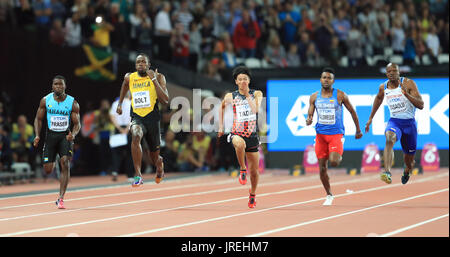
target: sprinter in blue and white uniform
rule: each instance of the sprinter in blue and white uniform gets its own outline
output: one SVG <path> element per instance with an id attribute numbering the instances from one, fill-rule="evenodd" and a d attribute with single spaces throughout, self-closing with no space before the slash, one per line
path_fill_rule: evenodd
<path id="1" fill-rule="evenodd" d="M 416 108 L 423 109 L 424 103 L 416 85 L 414 81 L 405 77 L 400 77 L 398 64 L 390 63 L 386 66 L 386 73 L 388 80 L 383 83 L 379 86 L 379 91 L 374 100 L 371 113 L 368 121 L 365 127 L 365 132 L 368 132 L 374 116 L 385 98 L 390 111 L 390 118 L 386 127 L 385 132 L 386 141 L 384 153 L 384 166 L 385 170 L 381 174 L 381 179 L 388 184 L 392 182 L 390 169 L 392 165 L 392 161 L 394 157 L 393 147 L 397 140 L 400 140 L 404 156 L 405 169 L 401 178 L 402 184 L 406 184 L 409 179 L 411 170 L 413 169 L 415 163 L 414 158 L 416 150 L 417 140 L 417 126 L 415 118 L 415 112 Z"/>
<path id="2" fill-rule="evenodd" d="M 334 197 L 331 192 L 329 177 L 327 173 L 329 163 L 334 167 L 338 166 L 342 160 L 343 151 L 343 146 L 345 130 L 343 122 L 343 104 L 350 113 L 356 128 L 355 139 L 359 139 L 363 136 L 360 128 L 358 116 L 346 93 L 333 87 L 335 80 L 335 71 L 331 68 L 324 68 L 320 78 L 321 90 L 314 93 L 310 96 L 308 114 L 306 121 L 306 125 L 312 125 L 314 113 L 317 112 L 317 122 L 315 126 L 316 133 L 315 144 L 315 152 L 319 162 L 320 176 L 321 181 L 327 194 L 326 199 L 323 205 L 331 205 L 333 201 Z"/>
<path id="3" fill-rule="evenodd" d="M 70 159 L 73 153 L 73 140 L 80 130 L 80 107 L 76 100 L 71 96 L 65 93 L 66 85 L 66 79 L 62 76 L 58 75 L 53 79 L 52 86 L 52 92 L 41 99 L 34 122 L 35 138 L 33 143 L 34 147 L 38 146 L 40 139 L 40 134 L 45 117 L 47 121 L 45 142 L 43 148 L 43 166 L 46 174 L 50 174 L 53 170 L 55 166 L 56 153 L 60 155 L 60 192 L 56 204 L 59 209 L 65 209 L 63 200 L 66 191 L 70 176 Z M 71 130 L 69 128 L 73 125 Z"/>

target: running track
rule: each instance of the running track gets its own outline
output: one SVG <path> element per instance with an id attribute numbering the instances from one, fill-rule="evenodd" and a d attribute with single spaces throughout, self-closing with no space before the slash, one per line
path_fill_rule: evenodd
<path id="1" fill-rule="evenodd" d="M 161 184 L 155 184 L 151 174 L 144 175 L 144 185 L 133 189 L 121 176 L 118 182 L 112 182 L 109 177 L 72 177 L 65 198 L 66 210 L 59 210 L 54 203 L 59 185 L 57 181 L 0 187 L 0 237 L 62 237 L 69 236 L 92 237 L 277 237 L 363 237 L 370 236 L 393 237 L 449 237 L 449 169 L 439 171 L 412 176 L 407 186 L 400 183 L 400 173 L 393 173 L 393 183 L 388 185 L 380 180 L 378 174 L 365 174 L 353 176 L 340 173 L 330 173 L 331 186 L 335 199 L 332 206 L 322 206 L 325 194 L 318 175 L 312 174 L 294 177 L 282 172 L 267 172 L 261 175 L 257 192 L 257 205 L 254 210 L 247 207 L 249 183 L 243 186 L 235 179 L 224 173 L 203 173 L 199 175 L 169 174 Z"/>

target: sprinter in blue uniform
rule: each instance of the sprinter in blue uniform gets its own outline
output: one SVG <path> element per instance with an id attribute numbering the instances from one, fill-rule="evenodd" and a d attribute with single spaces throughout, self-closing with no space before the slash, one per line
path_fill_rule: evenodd
<path id="1" fill-rule="evenodd" d="M 414 158 L 416 150 L 417 140 L 417 127 L 415 117 L 415 112 L 416 108 L 423 109 L 424 103 L 416 85 L 414 81 L 405 77 L 400 77 L 398 64 L 390 63 L 386 66 L 386 73 L 388 80 L 383 83 L 379 86 L 379 91 L 374 100 L 372 110 L 368 121 L 365 127 L 366 134 L 369 131 L 370 125 L 375 114 L 385 98 L 390 111 L 390 118 L 386 127 L 385 132 L 386 141 L 384 153 L 384 166 L 385 170 L 381 174 L 381 179 L 388 184 L 392 182 L 390 169 L 392 165 L 392 161 L 394 157 L 393 146 L 400 139 L 404 157 L 405 168 L 401 180 L 403 185 L 407 183 L 415 163 Z"/>
<path id="2" fill-rule="evenodd" d="M 80 128 L 80 110 L 79 105 L 72 96 L 65 94 L 66 85 L 66 81 L 63 76 L 57 75 L 53 80 L 51 93 L 41 99 L 34 122 L 34 127 L 36 136 L 33 143 L 34 147 L 38 146 L 40 139 L 40 134 L 45 116 L 47 121 L 46 137 L 43 149 L 43 166 L 46 174 L 50 174 L 54 170 L 55 164 L 56 154 L 60 155 L 60 192 L 56 204 L 59 209 L 65 209 L 63 199 L 66 191 L 70 176 L 70 159 L 73 152 L 73 141 L 75 137 L 79 132 Z M 73 125 L 72 132 L 70 129 L 71 122 Z"/>

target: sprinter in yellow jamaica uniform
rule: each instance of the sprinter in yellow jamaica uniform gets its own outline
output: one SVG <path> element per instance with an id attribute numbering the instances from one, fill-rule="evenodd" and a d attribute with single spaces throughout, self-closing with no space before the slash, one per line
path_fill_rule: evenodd
<path id="1" fill-rule="evenodd" d="M 136 72 L 126 74 L 123 81 L 120 92 L 120 97 L 116 112 L 120 115 L 122 111 L 121 103 L 129 90 L 132 96 L 131 103 L 131 124 L 130 130 L 132 137 L 131 149 L 135 172 L 135 176 L 132 185 L 134 187 L 140 186 L 143 182 L 141 171 L 142 153 L 141 141 L 144 137 L 149 147 L 151 160 L 156 167 L 156 173 L 155 182 L 160 183 L 164 176 L 164 168 L 163 159 L 160 155 L 160 115 L 157 103 L 168 104 L 169 95 L 166 86 L 166 81 L 164 75 L 150 69 L 150 64 L 149 57 L 145 54 L 139 54 L 136 59 L 135 68 L 136 66 Z"/>

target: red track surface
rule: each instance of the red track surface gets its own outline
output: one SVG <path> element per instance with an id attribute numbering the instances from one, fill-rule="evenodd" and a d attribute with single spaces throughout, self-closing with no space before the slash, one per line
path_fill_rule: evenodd
<path id="1" fill-rule="evenodd" d="M 43 190 L 56 190 L 60 187 L 57 181 L 0 187 L 0 236 L 51 237 L 79 236 L 84 237 L 136 236 L 155 237 L 202 237 L 206 236 L 232 237 L 261 236 L 280 237 L 355 237 L 378 236 L 423 237 L 449 237 L 449 169 L 441 169 L 441 171 L 412 176 L 407 185 L 401 185 L 399 173 L 393 173 L 393 183 L 388 185 L 380 180 L 378 174 L 365 174 L 354 176 L 336 173 L 330 173 L 332 191 L 336 198 L 331 206 L 321 206 L 326 196 L 317 174 L 295 177 L 279 172 L 267 172 L 260 176 L 256 199 L 258 204 L 254 210 L 247 207 L 249 182 L 244 186 L 240 185 L 237 178 L 233 178 L 224 173 L 174 179 L 181 174 L 169 174 L 161 184 L 155 184 L 151 175 L 144 176 L 144 185 L 134 189 L 128 184 L 117 185 L 126 179 L 121 176 L 118 182 L 112 182 L 109 177 L 72 177 L 65 199 L 66 210 L 57 209 L 55 203 L 57 193 L 37 193 Z M 1 197 L 7 194 L 31 192 L 37 192 L 30 195 Z M 78 187 L 101 185 L 110 184 L 111 187 L 100 186 L 88 189 L 73 190 Z"/>

